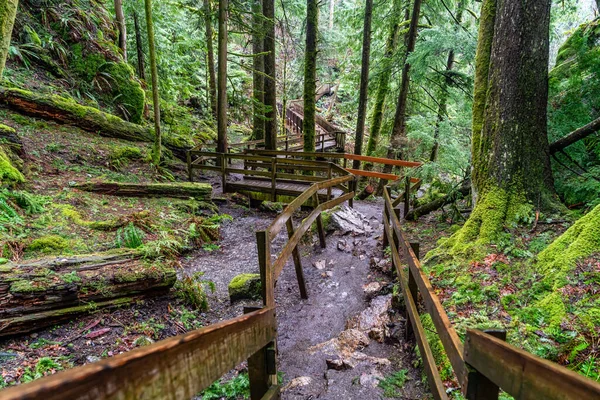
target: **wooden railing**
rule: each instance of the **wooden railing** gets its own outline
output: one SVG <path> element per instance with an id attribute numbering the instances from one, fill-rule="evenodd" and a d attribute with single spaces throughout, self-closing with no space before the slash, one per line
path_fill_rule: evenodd
<path id="1" fill-rule="evenodd" d="M 385 205 L 383 212 L 384 234 L 384 247 L 390 245 L 392 259 L 402 291 L 410 325 L 406 335 L 415 337 L 423 362 L 423 367 L 427 376 L 430 389 L 435 399 L 448 399 L 445 388 L 441 379 L 419 315 L 417 304 L 420 292 L 425 309 L 430 316 L 465 397 L 470 400 L 498 400 L 499 388 L 518 399 L 573 399 L 600 399 L 600 384 L 584 377 L 557 364 L 542 359 L 506 343 L 504 331 L 491 331 L 467 330 L 464 345 L 451 323 L 427 276 L 423 271 L 419 259 L 419 245 L 408 241 L 402 229 L 398 215 L 400 210 L 395 209 L 387 186 L 384 192 Z M 405 271 L 400 254 L 404 254 L 404 259 L 408 265 L 408 277 Z"/>
<path id="2" fill-rule="evenodd" d="M 32 400 L 163 399 L 168 400 L 191 399 L 223 375 L 247 359 L 251 386 L 252 399 L 271 399 L 278 398 L 279 387 L 273 384 L 276 375 L 273 345 L 276 338 L 277 327 L 274 307 L 267 307 L 251 313 L 177 336 L 100 361 L 65 371 L 25 384 L 3 390 L 0 394 L 1 400 Z"/>

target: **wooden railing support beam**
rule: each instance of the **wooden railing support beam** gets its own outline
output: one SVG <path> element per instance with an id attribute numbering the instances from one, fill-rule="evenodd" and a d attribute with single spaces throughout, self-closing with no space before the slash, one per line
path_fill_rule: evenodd
<path id="1" fill-rule="evenodd" d="M 467 378 L 467 385 L 465 391 L 465 397 L 469 400 L 498 400 L 499 394 L 499 387 L 489 379 L 467 363 L 466 364 L 468 373 Z M 506 341 L 506 330 L 485 330 L 484 332 L 501 340 Z"/>
<path id="2" fill-rule="evenodd" d="M 308 297 L 306 285 L 302 267 L 300 254 L 297 245 L 292 252 L 294 261 L 296 274 L 299 286 L 300 294 L 302 299 L 307 299 Z M 286 222 L 288 237 L 290 240 L 293 236 L 294 232 L 293 221 L 291 216 Z"/>

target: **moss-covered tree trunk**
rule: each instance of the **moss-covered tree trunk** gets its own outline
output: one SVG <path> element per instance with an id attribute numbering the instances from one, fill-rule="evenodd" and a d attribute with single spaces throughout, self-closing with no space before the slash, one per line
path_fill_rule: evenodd
<path id="1" fill-rule="evenodd" d="M 122 53 L 124 62 L 127 62 L 127 32 L 124 13 L 123 8 L 122 0 L 114 0 L 114 4 L 115 10 L 116 20 L 119 32 L 119 37 L 118 39 L 119 47 Z"/>
<path id="2" fill-rule="evenodd" d="M 18 0 L 0 0 L 0 28 L 1 32 L 0 45 L 0 79 L 2 79 L 9 48 L 18 5 Z"/>
<path id="3" fill-rule="evenodd" d="M 215 62 L 213 40 L 212 13 L 210 0 L 204 0 L 204 9 L 205 38 L 207 46 L 207 61 L 208 81 L 211 112 L 214 118 L 216 118 L 217 112 L 217 96 L 215 68 Z"/>
<path id="4" fill-rule="evenodd" d="M 158 80 L 158 75 L 156 53 L 155 48 L 154 33 L 152 15 L 152 7 L 151 0 L 145 0 L 145 9 L 150 58 L 153 100 L 154 117 L 155 133 L 155 139 L 153 151 L 153 163 L 158 166 L 160 163 L 161 155 L 162 139 L 160 123 L 160 102 Z"/>
<path id="5" fill-rule="evenodd" d="M 389 82 L 392 70 L 391 66 L 391 62 L 397 46 L 398 38 L 398 33 L 400 25 L 400 16 L 402 0 L 394 0 L 391 17 L 391 26 L 388 38 L 386 44 L 384 56 L 377 86 L 376 98 L 371 117 L 370 134 L 367 146 L 367 150 L 366 154 L 370 156 L 374 155 L 379 141 L 380 132 L 383 119 L 383 113 L 385 102 L 389 89 Z M 372 169 L 372 163 L 364 166 L 368 170 Z"/>
<path id="6" fill-rule="evenodd" d="M 228 33 L 227 29 L 228 13 L 228 0 L 219 0 L 218 30 L 218 65 L 217 88 L 217 152 L 223 153 L 227 152 L 227 98 L 227 51 Z"/>
<path id="7" fill-rule="evenodd" d="M 315 136 L 316 129 L 315 124 L 316 104 L 315 100 L 316 90 L 316 73 L 317 51 L 318 19 L 318 0 L 307 0 L 306 46 L 305 52 L 304 89 L 303 97 L 304 107 L 303 129 L 304 147 L 305 152 L 315 152 Z"/>
<path id="8" fill-rule="evenodd" d="M 252 6 L 253 18 L 252 35 L 253 55 L 253 132 L 252 137 L 254 140 L 265 139 L 264 96 L 264 56 L 260 55 L 263 51 L 264 30 L 262 12 L 262 0 L 253 0 Z"/>
<path id="9" fill-rule="evenodd" d="M 137 69 L 138 75 L 141 80 L 146 81 L 145 66 L 144 54 L 143 49 L 143 44 L 140 25 L 139 22 L 139 18 L 138 14 L 135 9 L 133 12 L 135 35 L 136 41 L 137 63 Z"/>
<path id="10" fill-rule="evenodd" d="M 487 0 L 483 3 L 476 67 L 476 81 L 473 111 L 473 124 L 472 157 L 473 161 L 472 182 L 477 195 L 475 208 L 469 219 L 450 243 L 456 245 L 471 243 L 485 244 L 494 241 L 505 226 L 514 224 L 531 214 L 533 209 L 552 209 L 555 203 L 552 173 L 550 167 L 546 116 L 548 93 L 547 71 L 549 52 L 549 34 L 550 0 L 537 0 L 521 2 Z"/>
<path id="11" fill-rule="evenodd" d="M 371 28 L 373 1 L 371 0 L 366 0 L 364 16 L 363 35 L 362 61 L 361 66 L 360 89 L 356 131 L 355 140 L 354 154 L 361 155 L 362 153 L 363 141 L 367 105 L 370 57 L 371 37 Z M 353 168 L 358 169 L 360 166 L 360 160 L 354 160 L 353 164 Z"/>
<path id="12" fill-rule="evenodd" d="M 410 79 L 410 64 L 407 57 L 414 51 L 417 37 L 419 20 L 420 16 L 421 0 L 414 0 L 411 19 L 410 26 L 406 39 L 406 59 L 403 68 L 401 86 L 399 94 L 392 132 L 387 157 L 391 159 L 397 158 L 401 158 L 400 150 L 406 146 L 406 134 L 407 104 Z M 381 196 L 386 181 L 381 180 L 376 193 Z M 383 173 L 389 173 L 393 170 L 391 165 L 385 165 L 383 169 Z"/>
<path id="13" fill-rule="evenodd" d="M 264 70 L 265 74 L 264 83 L 265 124 L 265 148 L 272 150 L 276 150 L 276 141 L 278 124 L 277 121 L 277 103 L 276 96 L 277 92 L 276 83 L 276 61 L 275 24 L 274 0 L 263 0 L 264 30 L 264 35 L 263 48 L 265 53 L 264 60 Z"/>

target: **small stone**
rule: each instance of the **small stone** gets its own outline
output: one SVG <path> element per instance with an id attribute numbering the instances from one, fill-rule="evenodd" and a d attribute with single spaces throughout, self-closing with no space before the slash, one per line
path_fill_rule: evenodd
<path id="1" fill-rule="evenodd" d="M 256 300 L 261 298 L 261 283 L 260 274 L 240 274 L 233 278 L 229 284 L 228 287 L 229 296 L 232 303 L 237 300 L 248 299 Z"/>
<path id="2" fill-rule="evenodd" d="M 376 372 L 369 374 L 362 374 L 360 377 L 359 382 L 361 386 L 365 386 L 374 388 L 378 387 L 380 381 L 384 379 L 383 375 L 380 374 Z"/>
<path id="3" fill-rule="evenodd" d="M 326 362 L 328 369 L 331 369 L 339 371 L 346 370 L 354 368 L 354 364 L 351 363 L 346 360 L 340 359 L 327 359 Z"/>
<path id="4" fill-rule="evenodd" d="M 382 344 L 385 338 L 384 334 L 384 330 L 381 328 L 374 328 L 369 331 L 368 335 L 370 339 L 374 340 Z"/>
<path id="5" fill-rule="evenodd" d="M 141 347 L 149 345 L 155 342 L 150 338 L 146 336 L 140 336 L 134 340 L 133 344 L 137 347 Z"/>
<path id="6" fill-rule="evenodd" d="M 319 270 L 323 270 L 325 268 L 326 264 L 326 260 L 322 259 L 324 260 L 319 260 L 313 263 L 313 266 Z"/>
<path id="7" fill-rule="evenodd" d="M 34 333 L 30 334 L 30 337 L 33 338 L 37 338 L 38 336 L 38 334 L 37 333 Z"/>
<path id="8" fill-rule="evenodd" d="M 366 259 L 366 255 L 362 254 L 360 255 L 359 256 L 359 260 L 362 261 Z"/>
<path id="9" fill-rule="evenodd" d="M 326 276 L 331 277 L 333 276 L 333 272 L 332 271 L 328 271 L 324 274 L 326 274 Z"/>
<path id="10" fill-rule="evenodd" d="M 92 363 L 100 361 L 101 359 L 100 357 L 91 355 L 88 355 L 86 358 L 86 362 L 88 363 Z"/>
<path id="11" fill-rule="evenodd" d="M 293 379 L 286 385 L 282 388 L 282 391 L 285 391 L 293 389 L 299 387 L 306 386 L 312 383 L 312 378 L 307 376 L 301 376 L 303 377 L 298 377 Z"/>

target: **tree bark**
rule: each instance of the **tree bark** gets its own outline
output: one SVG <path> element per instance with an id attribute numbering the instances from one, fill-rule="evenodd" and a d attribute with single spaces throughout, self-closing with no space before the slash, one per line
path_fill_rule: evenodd
<path id="1" fill-rule="evenodd" d="M 0 79 L 2 79 L 4 69 L 10 45 L 14 23 L 18 6 L 18 0 L 3 0 L 3 5 L 0 9 L 0 27 L 2 36 L 0 46 Z"/>
<path id="2" fill-rule="evenodd" d="M 253 0 L 253 6 L 252 10 L 253 14 L 253 31 L 252 35 L 253 53 L 253 128 L 252 140 L 259 140 L 265 138 L 264 93 L 264 56 L 259 54 L 263 53 L 264 29 L 262 10 L 262 0 Z"/>
<path id="3" fill-rule="evenodd" d="M 136 40 L 137 62 L 138 75 L 142 81 L 146 82 L 145 68 L 145 64 L 143 48 L 143 44 L 140 26 L 139 23 L 139 18 L 138 14 L 136 10 L 134 10 L 133 13 L 135 33 Z"/>
<path id="4" fill-rule="evenodd" d="M 366 113 L 368 97 L 369 66 L 370 62 L 371 32 L 371 25 L 373 1 L 371 0 L 366 0 L 364 17 L 363 38 L 362 61 L 361 66 L 360 89 L 356 131 L 355 140 L 354 154 L 358 155 L 362 154 L 363 139 L 365 126 Z M 360 165 L 360 160 L 353 160 L 353 169 L 359 169 Z"/>
<path id="5" fill-rule="evenodd" d="M 334 26 L 335 12 L 335 6 L 336 0 L 329 0 L 329 29 L 330 31 L 333 30 Z"/>
<path id="6" fill-rule="evenodd" d="M 162 139 L 160 121 L 160 103 L 158 81 L 158 75 L 156 53 L 155 49 L 154 34 L 152 15 L 152 7 L 151 0 L 145 0 L 145 8 L 150 57 L 152 83 L 153 103 L 154 115 L 155 135 L 155 139 L 152 157 L 153 159 L 153 163 L 157 166 L 160 164 L 162 148 Z"/>
<path id="7" fill-rule="evenodd" d="M 119 36 L 118 40 L 120 49 L 122 53 L 124 62 L 127 62 L 127 36 L 125 18 L 123 8 L 122 0 L 114 0 L 114 4 L 117 24 L 119 32 Z"/>
<path id="8" fill-rule="evenodd" d="M 415 220 L 422 216 L 426 215 L 454 201 L 459 198 L 459 195 L 464 196 L 468 195 L 470 191 L 470 184 L 468 183 L 461 186 L 458 190 L 444 196 L 428 203 L 420 206 L 409 211 L 405 217 L 406 220 Z"/>
<path id="9" fill-rule="evenodd" d="M 566 136 L 554 142 L 549 146 L 550 154 L 554 154 L 560 151 L 574 143 L 580 140 L 584 139 L 590 135 L 600 130 L 600 118 L 599 118 L 582 127 L 577 129 Z"/>
<path id="10" fill-rule="evenodd" d="M 127 305 L 142 297 L 167 292 L 176 280 L 176 271 L 172 268 L 163 266 L 162 263 L 150 266 L 138 259 L 132 253 L 119 255 L 103 255 L 75 256 L 67 258 L 59 257 L 27 263 L 4 265 L 7 272 L 3 272 L 0 278 L 0 337 L 30 332 L 98 309 Z"/>
<path id="11" fill-rule="evenodd" d="M 277 120 L 277 99 L 276 76 L 276 60 L 275 53 L 276 49 L 275 34 L 275 23 L 274 0 L 263 0 L 263 13 L 265 22 L 264 25 L 265 33 L 263 47 L 265 53 L 264 60 L 264 71 L 266 76 L 264 79 L 264 102 L 266 110 L 265 113 L 265 148 L 271 150 L 276 150 L 277 145 L 276 141 L 278 125 Z"/>
<path id="12" fill-rule="evenodd" d="M 307 14 L 306 37 L 305 59 L 304 86 L 303 104 L 304 112 L 303 125 L 304 147 L 304 152 L 315 152 L 315 147 L 316 129 L 315 125 L 316 105 L 315 99 L 316 91 L 316 72 L 317 50 L 318 20 L 318 0 L 307 0 Z"/>
<path id="13" fill-rule="evenodd" d="M 204 12 L 205 34 L 207 46 L 207 59 L 208 57 L 207 65 L 209 89 L 210 105 L 211 111 L 213 118 L 217 118 L 217 95 L 215 69 L 215 62 L 213 40 L 212 13 L 210 0 L 204 0 Z"/>
<path id="14" fill-rule="evenodd" d="M 155 138 L 154 132 L 150 129 L 140 125 L 128 122 L 116 116 L 101 111 L 95 108 L 80 105 L 72 100 L 55 95 L 40 94 L 14 88 L 7 88 L 0 86 L 0 103 L 5 105 L 15 110 L 34 117 L 52 120 L 61 123 L 73 125 L 87 131 L 95 133 L 101 136 L 117 138 L 131 141 L 154 142 Z M 174 153 L 177 157 L 185 161 L 187 151 L 193 146 L 193 142 L 172 141 L 167 137 L 164 145 Z"/>
<path id="15" fill-rule="evenodd" d="M 84 191 L 124 197 L 156 197 L 179 198 L 186 199 L 193 198 L 204 201 L 210 201 L 212 196 L 212 188 L 210 184 L 198 183 L 163 183 L 141 184 L 114 182 L 90 182 L 76 185 L 75 184 L 74 188 Z"/>
<path id="16" fill-rule="evenodd" d="M 389 35 L 386 44 L 385 50 L 377 91 L 375 103 L 371 117 L 370 135 L 367 146 L 367 156 L 374 156 L 378 144 L 383 116 L 383 111 L 387 94 L 389 90 L 389 82 L 391 75 L 391 66 L 390 64 L 396 49 L 398 40 L 398 33 L 400 25 L 400 16 L 402 0 L 394 0 L 391 17 L 392 22 Z M 365 169 L 371 170 L 373 165 L 369 163 L 365 165 Z"/>
<path id="17" fill-rule="evenodd" d="M 222 153 L 226 153 L 228 148 L 227 139 L 227 126 L 228 122 L 227 113 L 227 53 L 228 33 L 227 29 L 228 19 L 228 0 L 219 0 L 218 31 L 218 63 L 217 90 L 218 94 L 217 101 L 217 152 Z"/>
<path id="18" fill-rule="evenodd" d="M 408 62 L 408 57 L 414 50 L 416 42 L 418 30 L 418 26 L 420 14 L 421 0 L 414 0 L 411 21 L 409 31 L 407 35 L 407 41 L 406 58 L 402 74 L 402 81 L 396 109 L 393 128 L 390 140 L 390 144 L 387 155 L 388 158 L 393 159 L 399 158 L 401 149 L 406 146 L 406 112 L 410 78 L 410 65 Z M 381 196 L 385 184 L 385 180 L 381 180 L 378 186 L 377 194 Z M 392 165 L 385 165 L 383 169 L 383 173 L 390 173 L 392 169 Z"/>

